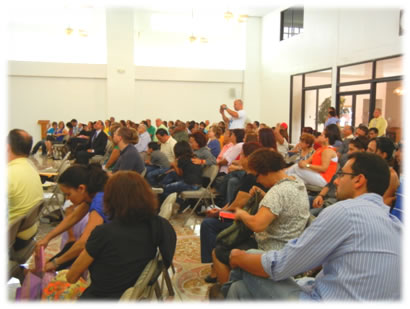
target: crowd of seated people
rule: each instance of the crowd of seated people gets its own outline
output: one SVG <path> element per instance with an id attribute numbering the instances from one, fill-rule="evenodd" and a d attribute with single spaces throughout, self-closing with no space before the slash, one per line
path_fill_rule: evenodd
<path id="1" fill-rule="evenodd" d="M 134 285 L 147 262 L 153 258 L 158 246 L 169 267 L 175 248 L 175 233 L 171 225 L 157 215 L 162 202 L 172 193 L 199 189 L 203 184 L 202 173 L 207 166 L 217 165 L 220 171 L 214 182 L 215 193 L 219 194 L 218 207 L 206 211 L 200 233 L 202 263 L 212 263 L 211 274 L 203 280 L 214 284 L 228 299 L 397 299 L 400 290 L 395 277 L 401 274 L 396 270 L 400 224 L 390 213 L 397 215 L 397 209 L 402 209 L 397 193 L 403 180 L 401 150 L 387 137 L 372 137 L 378 132 L 362 124 L 355 128 L 349 125 L 340 130 L 335 114 L 330 110 L 326 125 L 322 133 L 304 128 L 300 133 L 299 144 L 290 145 L 286 122 L 273 127 L 256 121 L 231 130 L 225 121 L 218 123 L 155 119 L 155 127 L 148 118 L 139 123 L 129 120 L 115 121 L 114 117 L 84 124 L 71 121 L 67 131 L 63 121 L 53 124 L 46 139 L 35 146 L 32 154 L 45 145 L 47 153 L 52 153 L 53 143 L 65 141 L 72 152 L 74 163 L 57 179 L 60 189 L 72 204 L 63 221 L 36 244 L 36 252 L 49 244 L 50 240 L 65 232 L 71 235 L 60 252 L 48 261 L 44 270 L 58 270 L 70 268 L 66 279 L 73 283 L 88 269 L 91 276 L 91 284 L 80 299 L 119 298 L 126 289 Z M 363 291 L 355 291 L 349 280 L 339 276 L 339 269 L 355 278 L 350 269 L 335 263 L 330 257 L 348 262 L 349 254 L 354 255 L 352 262 L 362 258 L 372 263 L 389 263 L 391 275 L 385 283 L 358 283 Z M 391 246 L 387 249 L 373 242 L 369 248 L 373 252 L 392 251 L 391 257 L 384 260 L 370 257 L 358 249 L 351 249 L 348 242 L 356 239 L 380 237 L 379 232 L 372 236 L 371 222 L 384 222 L 382 233 Z M 218 242 L 218 235 L 239 222 L 249 233 L 249 237 L 233 247 Z M 292 277 L 315 268 L 323 269 L 310 283 L 309 289 L 300 286 Z M 256 194 L 260 197 L 254 215 L 242 209 Z M 363 234 L 352 229 L 367 218 L 369 227 Z M 219 215 L 226 211 L 234 213 L 234 221 L 219 221 Z M 362 265 L 363 274 L 377 281 L 382 274 L 368 273 L 371 269 Z M 354 209 L 361 200 L 366 208 L 375 207 L 374 213 Z M 72 229 L 79 225 L 82 219 L 87 220 L 76 237 L 72 236 Z M 88 164 L 95 155 L 105 156 L 99 164 Z M 161 187 L 164 191 L 155 198 L 150 187 Z M 316 193 L 306 189 L 306 185 L 316 185 L 319 189 Z M 165 238 L 170 242 L 167 248 L 161 247 Z M 153 234 L 153 226 L 164 233 Z M 310 216 L 317 218 L 308 226 Z M 353 216 L 357 216 L 359 221 L 351 222 Z M 137 244 L 131 251 L 129 243 Z M 368 168 L 372 163 L 378 168 Z"/>

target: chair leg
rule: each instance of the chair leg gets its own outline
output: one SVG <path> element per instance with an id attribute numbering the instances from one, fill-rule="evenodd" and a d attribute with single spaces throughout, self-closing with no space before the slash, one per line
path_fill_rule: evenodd
<path id="1" fill-rule="evenodd" d="M 155 282 L 154 285 L 154 289 L 156 296 L 158 300 L 162 300 L 162 297 L 160 288 L 158 282 Z"/>
<path id="2" fill-rule="evenodd" d="M 184 222 L 184 226 L 186 224 L 188 220 L 192 215 L 200 203 L 203 199 L 203 197 L 201 197 L 195 205 L 193 209 L 192 209 L 190 213 L 187 217 Z M 188 206 L 185 210 L 184 208 L 184 211 L 188 209 Z"/>
<path id="3" fill-rule="evenodd" d="M 164 266 L 163 271 L 163 277 L 165 280 L 167 287 L 169 295 L 169 296 L 173 296 L 175 295 L 171 280 L 167 269 Z"/>

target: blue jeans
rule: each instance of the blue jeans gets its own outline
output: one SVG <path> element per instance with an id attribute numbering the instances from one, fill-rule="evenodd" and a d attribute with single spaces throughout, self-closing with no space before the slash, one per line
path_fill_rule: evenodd
<path id="1" fill-rule="evenodd" d="M 201 263 L 212 263 L 212 250 L 215 248 L 217 235 L 223 230 L 231 225 L 232 225 L 233 221 L 227 221 L 223 222 L 216 218 L 205 218 L 201 224 L 200 229 L 200 234 L 201 256 Z"/>
<path id="2" fill-rule="evenodd" d="M 161 194 L 160 199 L 161 204 L 166 198 L 166 197 L 172 193 L 176 192 L 180 192 L 190 190 L 197 190 L 202 186 L 198 185 L 192 185 L 186 183 L 182 180 L 165 185 L 164 188 L 164 192 Z"/>
<path id="3" fill-rule="evenodd" d="M 272 279 L 259 277 L 251 274 L 239 268 L 236 268 L 231 271 L 229 281 L 222 286 L 222 291 L 226 296 L 227 299 L 242 300 L 248 300 L 252 299 L 261 300 L 298 300 L 302 291 L 301 287 L 291 278 L 279 281 L 273 281 Z"/>
<path id="4" fill-rule="evenodd" d="M 148 165 L 146 166 L 147 170 L 146 177 L 147 181 L 152 185 L 150 186 L 154 186 L 158 185 L 157 180 L 156 182 L 156 177 L 166 172 L 170 168 L 162 168 L 158 166 Z"/>

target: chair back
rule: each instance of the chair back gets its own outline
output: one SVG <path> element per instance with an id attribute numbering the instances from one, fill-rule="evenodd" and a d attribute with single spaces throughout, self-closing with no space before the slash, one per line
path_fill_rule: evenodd
<path id="1" fill-rule="evenodd" d="M 145 167 L 144 169 L 141 173 L 140 175 L 144 178 L 146 174 L 147 170 Z"/>
<path id="2" fill-rule="evenodd" d="M 22 231 L 27 229 L 34 225 L 39 219 L 40 214 L 42 210 L 45 205 L 45 201 L 43 198 L 42 200 L 38 202 L 35 206 L 33 206 L 30 210 L 25 216 L 19 231 Z"/>
<path id="3" fill-rule="evenodd" d="M 159 260 L 159 253 L 158 251 L 156 257 L 148 262 L 143 271 L 140 275 L 136 282 L 134 286 L 127 289 L 121 296 L 120 301 L 135 300 L 150 300 L 155 287 L 158 283 L 157 281 L 160 274 L 162 270 L 162 264 Z"/>
<path id="4" fill-rule="evenodd" d="M 202 174 L 202 177 L 205 178 L 209 179 L 209 183 L 205 186 L 203 187 L 209 188 L 212 184 L 216 177 L 218 173 L 219 169 L 218 165 L 211 165 L 205 167 Z"/>
<path id="5" fill-rule="evenodd" d="M 24 215 L 23 215 L 16 218 L 11 222 L 9 223 L 8 234 L 8 248 L 10 249 L 14 244 L 18 233 L 21 229 L 20 228 L 22 224 L 25 217 Z"/>
<path id="6" fill-rule="evenodd" d="M 159 216 L 160 216 L 168 220 L 171 218 L 172 214 L 172 209 L 177 197 L 177 193 L 175 192 L 171 194 L 167 196 L 167 197 L 162 204 L 160 208 Z"/>

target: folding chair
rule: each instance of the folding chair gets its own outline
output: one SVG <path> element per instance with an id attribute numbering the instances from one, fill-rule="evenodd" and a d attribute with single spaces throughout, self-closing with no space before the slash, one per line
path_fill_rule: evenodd
<path id="1" fill-rule="evenodd" d="M 9 224 L 9 276 L 13 276 L 21 279 L 22 275 L 21 270 L 19 265 L 25 263 L 31 256 L 34 250 L 35 244 L 34 236 L 30 240 L 26 246 L 16 251 L 13 247 L 18 233 L 25 230 L 29 228 L 35 224 L 39 221 L 40 214 L 45 206 L 45 201 L 41 199 L 36 205 L 32 207 L 28 213 L 23 216 L 21 216 Z"/>
<path id="2" fill-rule="evenodd" d="M 43 212 L 42 217 L 50 214 L 55 210 L 59 209 L 64 218 L 65 213 L 62 206 L 64 202 L 64 196 L 59 188 L 58 184 L 58 180 L 62 173 L 70 166 L 70 161 L 68 160 L 69 152 L 64 159 L 60 165 L 54 177 L 53 182 L 46 182 L 43 186 L 45 190 L 44 193 L 44 198 L 46 201 L 46 205 Z"/>
<path id="3" fill-rule="evenodd" d="M 214 197 L 217 195 L 211 191 L 211 186 L 216 177 L 218 173 L 219 167 L 216 165 L 212 165 L 204 168 L 203 172 L 202 177 L 209 179 L 209 183 L 205 187 L 201 187 L 199 190 L 189 191 L 185 191 L 181 192 L 180 197 L 183 199 L 198 199 L 189 216 L 185 219 L 184 226 L 188 220 L 199 205 L 202 200 L 211 199 L 213 206 L 214 204 Z M 189 207 L 186 207 L 183 212 L 187 211 Z"/>
<path id="4" fill-rule="evenodd" d="M 165 199 L 160 208 L 160 211 L 158 215 L 168 220 L 171 219 L 173 206 L 177 198 L 177 194 L 176 192 L 171 194 Z M 168 271 L 167 267 L 163 267 L 163 271 L 162 272 L 163 278 L 161 286 L 162 287 L 164 280 L 165 280 L 170 297 L 175 295 L 171 280 Z M 173 273 L 175 274 L 175 269 L 173 265 L 174 264 L 171 264 L 171 268 Z"/>

